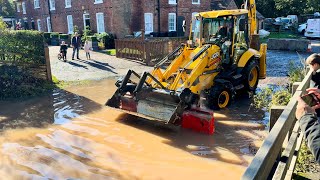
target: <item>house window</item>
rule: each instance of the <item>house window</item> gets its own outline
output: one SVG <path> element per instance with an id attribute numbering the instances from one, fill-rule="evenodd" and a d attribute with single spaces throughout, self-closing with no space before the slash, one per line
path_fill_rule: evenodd
<path id="1" fill-rule="evenodd" d="M 38 0 L 34 0 L 34 6 L 35 10 L 36 8 L 40 8 L 40 1 Z"/>
<path id="2" fill-rule="evenodd" d="M 169 31 L 176 31 L 176 14 L 174 13 L 169 13 L 168 18 L 168 27 Z"/>
<path id="3" fill-rule="evenodd" d="M 21 12 L 21 6 L 20 8 L 21 4 L 22 3 L 17 3 L 17 12 Z"/>
<path id="4" fill-rule="evenodd" d="M 103 3 L 103 0 L 95 0 L 94 3 L 94 4 L 98 4 Z"/>
<path id="5" fill-rule="evenodd" d="M 65 0 L 65 8 L 71 8 L 71 0 Z"/>
<path id="6" fill-rule="evenodd" d="M 68 15 L 67 18 L 68 30 L 68 34 L 73 34 L 74 29 L 73 26 L 73 20 L 72 15 Z"/>
<path id="7" fill-rule="evenodd" d="M 25 2 L 22 2 L 22 8 L 23 14 L 26 14 L 26 6 Z"/>
<path id="8" fill-rule="evenodd" d="M 193 12 L 192 15 L 192 22 L 191 20 L 192 24 L 192 32 L 194 32 L 195 28 L 195 16 L 197 13 L 198 12 Z"/>
<path id="9" fill-rule="evenodd" d="M 37 21 L 38 31 L 41 31 L 41 20 L 39 18 Z"/>
<path id="10" fill-rule="evenodd" d="M 176 4 L 176 0 L 169 0 L 169 2 L 167 3 L 172 4 Z"/>
<path id="11" fill-rule="evenodd" d="M 147 34 L 151 34 L 149 33 L 153 32 L 153 14 L 151 13 L 146 13 L 144 14 L 145 24 L 145 33 Z"/>
<path id="12" fill-rule="evenodd" d="M 55 0 L 49 0 L 50 10 L 55 10 Z"/>
<path id="13" fill-rule="evenodd" d="M 88 26 L 89 29 L 91 29 L 90 20 L 90 15 L 88 14 L 83 14 L 84 28 L 85 30 Z"/>
<path id="14" fill-rule="evenodd" d="M 48 32 L 52 32 L 51 21 L 50 17 L 47 17 L 47 30 Z"/>
<path id="15" fill-rule="evenodd" d="M 104 14 L 102 13 L 96 13 L 97 30 L 98 33 L 102 33 L 105 32 L 104 19 Z"/>
<path id="16" fill-rule="evenodd" d="M 192 4 L 200 4 L 200 0 L 192 0 Z"/>

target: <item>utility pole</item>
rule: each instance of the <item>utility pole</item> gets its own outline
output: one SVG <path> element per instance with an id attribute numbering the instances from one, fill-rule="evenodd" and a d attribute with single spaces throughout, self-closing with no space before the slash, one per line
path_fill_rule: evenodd
<path id="1" fill-rule="evenodd" d="M 51 27 L 50 31 L 53 32 L 53 29 L 51 17 L 50 3 L 50 0 L 47 0 L 48 10 L 49 18 L 50 20 L 49 24 L 50 22 L 50 27 Z"/>

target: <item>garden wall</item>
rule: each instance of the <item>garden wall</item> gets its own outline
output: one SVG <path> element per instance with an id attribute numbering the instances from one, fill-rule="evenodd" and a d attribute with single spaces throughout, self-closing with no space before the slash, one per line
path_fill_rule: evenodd
<path id="1" fill-rule="evenodd" d="M 6 98 L 27 96 L 36 94 L 40 91 L 44 91 L 45 87 L 52 80 L 48 52 L 48 48 L 44 46 L 44 38 L 42 32 L 32 31 L 0 31 L 0 99 Z"/>
<path id="2" fill-rule="evenodd" d="M 307 52 L 308 50 L 308 45 L 311 44 L 310 40 L 298 39 L 278 39 L 270 38 L 268 41 L 268 49 L 273 50 L 281 50 L 298 51 Z"/>

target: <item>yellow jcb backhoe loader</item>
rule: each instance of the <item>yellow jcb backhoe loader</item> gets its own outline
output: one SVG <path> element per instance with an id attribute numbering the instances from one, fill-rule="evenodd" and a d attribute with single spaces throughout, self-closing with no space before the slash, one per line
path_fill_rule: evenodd
<path id="1" fill-rule="evenodd" d="M 201 132 L 211 134 L 215 131 L 214 122 L 213 110 L 226 107 L 237 92 L 242 91 L 254 92 L 258 84 L 258 80 L 266 77 L 266 52 L 267 48 L 266 44 L 262 44 L 259 51 L 249 46 L 253 43 L 254 37 L 257 37 L 256 9 L 254 0 L 245 3 L 244 9 L 212 11 L 198 13 L 193 20 L 192 25 L 193 33 L 191 33 L 187 44 L 183 44 L 155 65 L 152 72 L 144 72 L 141 76 L 130 69 L 125 77 L 117 81 L 116 85 L 118 88 L 113 96 L 107 101 L 106 105 L 140 117 L 170 123 Z M 163 70 L 163 63 L 173 59 L 172 63 Z M 140 80 L 137 82 L 132 81 L 133 75 Z"/>

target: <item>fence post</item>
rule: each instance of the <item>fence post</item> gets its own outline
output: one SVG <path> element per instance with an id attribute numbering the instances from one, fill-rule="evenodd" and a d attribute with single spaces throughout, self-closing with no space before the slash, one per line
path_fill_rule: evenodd
<path id="1" fill-rule="evenodd" d="M 292 89 L 291 94 L 293 95 L 295 93 L 301 82 L 294 82 L 292 86 Z"/>
<path id="2" fill-rule="evenodd" d="M 285 106 L 272 106 L 270 110 L 269 128 L 269 132 L 270 132 L 272 128 L 284 110 L 285 108 Z"/>
<path id="3" fill-rule="evenodd" d="M 47 44 L 44 45 L 45 59 L 46 63 L 47 75 L 47 81 L 52 82 L 51 66 L 50 63 L 49 49 Z"/>

